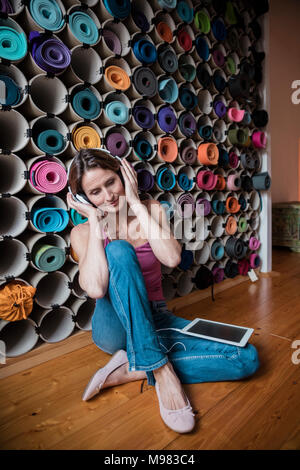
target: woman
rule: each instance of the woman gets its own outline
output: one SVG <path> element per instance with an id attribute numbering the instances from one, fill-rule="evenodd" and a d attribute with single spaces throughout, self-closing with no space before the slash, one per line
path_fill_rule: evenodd
<path id="1" fill-rule="evenodd" d="M 121 162 L 101 149 L 79 150 L 69 170 L 69 185 L 73 194 L 83 193 L 91 205 L 74 201 L 69 192 L 67 196 L 68 205 L 86 217 L 88 221 L 73 228 L 71 232 L 71 245 L 78 257 L 80 285 L 90 297 L 97 299 L 92 321 L 92 334 L 94 342 L 99 348 L 113 356 L 106 366 L 95 373 L 84 391 L 83 400 L 88 400 L 103 388 L 141 379 L 147 378 L 149 385 L 155 385 L 162 419 L 172 429 L 180 433 L 189 432 L 193 429 L 195 421 L 191 406 L 181 384 L 242 379 L 253 374 L 259 366 L 257 351 L 252 344 L 242 348 L 184 335 L 179 331 L 190 321 L 173 315 L 167 308 L 161 285 L 161 264 L 174 268 L 181 262 L 181 246 L 171 233 L 164 209 L 157 200 L 139 200 L 137 175 L 134 169 L 124 157 Z"/>

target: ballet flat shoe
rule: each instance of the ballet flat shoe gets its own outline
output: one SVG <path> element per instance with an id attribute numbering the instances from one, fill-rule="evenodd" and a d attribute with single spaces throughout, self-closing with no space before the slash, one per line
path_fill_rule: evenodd
<path id="1" fill-rule="evenodd" d="M 100 369 L 93 375 L 85 389 L 82 398 L 83 402 L 88 400 L 100 392 L 100 390 L 109 374 L 119 367 L 128 362 L 127 353 L 123 350 L 118 350 L 112 357 L 108 363 L 104 367 Z"/>
<path id="2" fill-rule="evenodd" d="M 165 424 L 171 429 L 176 432 L 181 433 L 187 433 L 192 431 L 195 425 L 194 413 L 192 412 L 192 408 L 188 399 L 185 394 L 185 397 L 188 405 L 183 408 L 176 410 L 170 410 L 165 408 L 163 404 L 160 395 L 159 386 L 156 380 L 155 387 L 158 398 L 160 410 L 161 417 Z"/>

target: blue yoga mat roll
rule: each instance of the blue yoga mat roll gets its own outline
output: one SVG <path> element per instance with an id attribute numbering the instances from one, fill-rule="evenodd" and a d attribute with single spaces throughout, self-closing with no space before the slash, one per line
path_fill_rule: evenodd
<path id="1" fill-rule="evenodd" d="M 0 104 L 6 105 L 13 106 L 19 103 L 22 97 L 21 94 L 21 89 L 15 82 L 12 78 L 1 74 L 0 77 L 0 82 L 2 81 L 4 85 L 5 89 L 5 96 L 0 96 Z"/>
<path id="2" fill-rule="evenodd" d="M 103 0 L 104 5 L 106 9 L 112 16 L 116 18 L 123 19 L 127 18 L 130 14 L 131 10 L 131 4 L 130 0 Z"/>
<path id="3" fill-rule="evenodd" d="M 72 103 L 75 112 L 80 116 L 86 119 L 95 119 L 99 115 L 101 110 L 100 103 L 98 99 L 90 89 L 85 89 L 78 92 L 73 96 Z"/>
<path id="4" fill-rule="evenodd" d="M 159 86 L 158 84 L 159 90 L 159 94 L 164 101 L 168 103 L 173 103 L 177 100 L 178 96 L 178 87 L 176 81 L 171 77 L 169 78 L 163 78 L 163 79 L 159 81 Z"/>
<path id="5" fill-rule="evenodd" d="M 98 40 L 99 36 L 99 32 L 97 26 L 93 20 L 88 14 L 81 11 L 74 11 L 69 17 L 69 26 L 71 31 L 78 40 L 83 43 L 91 45 L 95 44 Z"/>
<path id="6" fill-rule="evenodd" d="M 14 29 L 10 27 L 6 26 L 0 26 L 0 58 L 6 59 L 12 61 L 19 60 L 26 56 L 27 50 L 27 39 L 24 33 L 20 33 Z"/>
<path id="7" fill-rule="evenodd" d="M 124 124 L 128 121 L 129 117 L 129 110 L 125 104 L 123 102 L 119 101 L 110 101 L 105 107 L 105 112 L 108 118 L 113 122 L 117 124 Z"/>
<path id="8" fill-rule="evenodd" d="M 142 38 L 134 43 L 133 48 L 134 55 L 135 55 L 138 60 L 144 64 L 153 64 L 157 59 L 157 52 L 155 47 L 151 42 L 147 40 Z"/>
<path id="9" fill-rule="evenodd" d="M 53 154 L 61 152 L 65 147 L 66 143 L 62 134 L 56 130 L 52 129 L 41 131 L 37 138 L 37 145 L 41 150 L 47 154 Z"/>
<path id="10" fill-rule="evenodd" d="M 56 31 L 62 28 L 65 22 L 62 11 L 58 3 L 54 0 L 30 0 L 29 6 L 29 10 L 31 15 L 36 23 L 40 26 L 46 30 Z"/>
<path id="11" fill-rule="evenodd" d="M 34 226 L 38 229 L 43 232 L 58 232 L 63 230 L 67 227 L 69 220 L 69 215 L 67 211 L 63 209 L 50 207 L 43 207 L 32 212 L 32 221 Z"/>

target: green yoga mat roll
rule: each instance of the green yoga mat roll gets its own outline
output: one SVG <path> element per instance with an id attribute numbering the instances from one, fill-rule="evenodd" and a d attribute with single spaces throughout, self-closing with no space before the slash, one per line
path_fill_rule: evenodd
<path id="1" fill-rule="evenodd" d="M 20 33 L 14 29 L 10 27 L 6 26 L 0 26 L 0 58 L 6 59 L 12 61 L 19 60 L 26 56 L 27 50 L 27 41 L 26 37 L 24 33 Z"/>
<path id="2" fill-rule="evenodd" d="M 41 270 L 46 272 L 50 272 L 58 270 L 62 267 L 65 262 L 66 257 L 64 249 L 54 246 L 46 244 L 39 244 L 35 252 L 33 259 L 34 264 Z"/>

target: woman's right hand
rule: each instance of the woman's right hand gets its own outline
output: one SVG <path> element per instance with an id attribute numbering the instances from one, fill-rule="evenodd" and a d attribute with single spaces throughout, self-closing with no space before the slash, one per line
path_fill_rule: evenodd
<path id="1" fill-rule="evenodd" d="M 85 204 L 74 200 L 70 192 L 68 192 L 67 195 L 67 203 L 69 208 L 73 208 L 75 210 L 81 215 L 89 219 L 94 218 L 98 218 L 96 219 L 101 220 L 106 217 L 108 213 L 107 212 L 103 212 L 101 209 L 93 207 L 91 204 Z"/>

